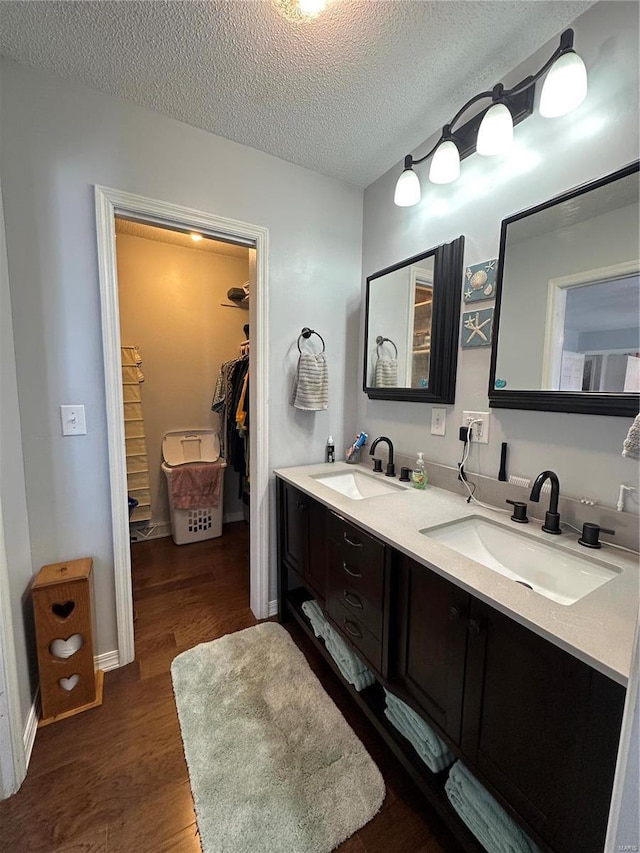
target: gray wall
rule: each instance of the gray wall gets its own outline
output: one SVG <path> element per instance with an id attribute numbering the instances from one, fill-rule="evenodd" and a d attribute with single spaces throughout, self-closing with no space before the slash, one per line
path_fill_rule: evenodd
<path id="1" fill-rule="evenodd" d="M 1 160 L 16 358 L 34 568 L 49 562 L 89 555 L 93 557 L 97 608 L 97 653 L 107 653 L 117 647 L 107 441 L 93 187 L 100 184 L 263 226 L 270 230 L 269 307 L 270 315 L 269 468 L 322 460 L 327 434 L 332 433 L 338 446 L 345 446 L 345 426 L 355 423 L 362 230 L 362 194 L 360 190 L 101 93 L 7 61 L 3 65 Z M 296 411 L 287 404 L 299 332 L 307 324 L 325 337 L 329 371 L 329 410 L 315 414 Z M 63 439 L 60 429 L 59 404 L 85 403 L 88 435 Z M 271 598 L 275 598 L 275 566 L 273 562 Z"/>
<path id="2" fill-rule="evenodd" d="M 22 719 L 24 729 L 37 682 L 37 665 L 30 596 L 30 583 L 33 571 L 32 567 L 24 476 L 24 467 L 17 388 L 13 332 L 11 322 L 11 300 L 9 288 L 2 193 L 0 189 L 0 501 L 9 578 L 9 585 Z"/>
<path id="3" fill-rule="evenodd" d="M 438 187 L 427 182 L 428 163 L 418 168 L 424 197 L 416 208 L 397 208 L 392 201 L 395 182 L 402 168 L 400 163 L 364 191 L 363 276 L 464 233 L 466 239 L 465 265 L 498 256 L 501 219 L 575 186 L 613 171 L 638 157 L 638 7 L 633 3 L 605 2 L 592 7 L 574 23 L 576 48 L 589 70 L 589 95 L 578 111 L 559 119 L 543 119 L 536 113 L 516 128 L 514 152 L 507 158 L 485 158 L 475 155 L 462 162 L 461 178 L 453 185 Z M 622 444 L 631 423 L 631 419 L 558 413 L 492 410 L 490 445 L 475 445 L 468 468 L 497 477 L 501 441 L 509 441 L 509 473 L 533 477 L 547 467 L 558 472 L 563 493 L 576 497 L 589 496 L 608 506 L 615 506 L 619 483 L 637 480 L 637 463 L 621 457 Z M 458 432 L 463 410 L 488 411 L 487 391 L 491 348 L 459 350 L 456 405 L 447 407 L 447 436 L 430 436 L 430 407 L 422 404 L 370 401 L 360 393 L 357 426 L 373 435 L 388 434 L 401 452 L 411 454 L 424 449 L 426 458 L 453 465 L 461 456 Z M 539 68 L 557 46 L 556 39 L 514 71 L 506 82 L 513 84 Z M 421 156 L 435 140 L 435 136 L 413 155 Z"/>

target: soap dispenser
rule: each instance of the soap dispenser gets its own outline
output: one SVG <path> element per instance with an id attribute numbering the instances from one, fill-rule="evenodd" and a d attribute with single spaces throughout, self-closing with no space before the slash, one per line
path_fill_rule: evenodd
<path id="1" fill-rule="evenodd" d="M 423 458 L 423 452 L 418 452 L 416 461 L 412 473 L 412 484 L 414 488 L 423 490 L 425 488 L 427 480 L 425 465 Z"/>

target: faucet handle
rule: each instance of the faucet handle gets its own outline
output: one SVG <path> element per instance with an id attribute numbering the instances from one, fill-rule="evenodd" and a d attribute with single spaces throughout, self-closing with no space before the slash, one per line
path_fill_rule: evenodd
<path id="1" fill-rule="evenodd" d="M 602 545 L 599 539 L 600 533 L 605 533 L 610 535 L 614 535 L 616 531 L 609 529 L 600 527 L 598 524 L 585 522 L 582 529 L 582 535 L 578 540 L 579 544 L 592 549 L 600 549 Z"/>
<path id="2" fill-rule="evenodd" d="M 527 514 L 527 504 L 524 502 L 507 499 L 506 502 L 514 507 L 514 511 L 511 516 L 511 520 L 518 523 L 528 523 L 529 521 Z"/>
<path id="3" fill-rule="evenodd" d="M 374 458 L 373 471 L 377 473 L 383 472 L 382 471 L 382 462 L 380 459 Z"/>

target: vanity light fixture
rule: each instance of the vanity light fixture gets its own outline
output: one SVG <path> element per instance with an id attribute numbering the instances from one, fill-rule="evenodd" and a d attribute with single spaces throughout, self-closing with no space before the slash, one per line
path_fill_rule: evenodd
<path id="1" fill-rule="evenodd" d="M 538 72 L 526 78 L 510 90 L 498 83 L 491 91 L 482 92 L 470 99 L 443 128 L 441 135 L 433 148 L 421 158 L 415 160 L 410 153 L 404 160 L 404 169 L 396 184 L 394 203 L 399 206 L 411 206 L 417 204 L 421 197 L 420 180 L 412 168 L 433 156 L 429 172 L 429 181 L 439 184 L 451 183 L 459 177 L 460 161 L 475 151 L 482 155 L 495 155 L 505 153 L 511 145 L 514 126 L 532 114 L 536 83 L 548 72 L 540 98 L 540 114 L 544 117 L 559 117 L 570 112 L 581 104 L 587 93 L 587 72 L 583 61 L 573 50 L 574 30 L 568 29 L 561 34 L 559 46 Z M 455 131 L 456 124 L 467 110 L 478 102 L 490 98 L 493 103 Z"/>
<path id="2" fill-rule="evenodd" d="M 196 232 L 191 232 L 190 235 L 191 239 L 195 242 L 199 242 L 203 239 L 202 235 Z"/>

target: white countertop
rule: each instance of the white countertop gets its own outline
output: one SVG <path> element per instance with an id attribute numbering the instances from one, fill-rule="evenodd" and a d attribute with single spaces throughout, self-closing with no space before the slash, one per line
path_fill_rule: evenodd
<path id="1" fill-rule="evenodd" d="M 428 485 L 423 492 L 408 486 L 401 491 L 356 501 L 313 479 L 314 475 L 356 470 L 371 473 L 370 466 L 337 462 L 279 469 L 274 472 L 281 478 L 361 527 L 552 642 L 619 683 L 626 686 L 629 676 L 636 621 L 638 615 L 640 574 L 637 555 L 603 545 L 602 549 L 585 555 L 585 549 L 577 543 L 578 533 L 567 531 L 559 543 L 540 530 L 540 523 L 532 520 L 525 533 L 538 537 L 543 541 L 611 565 L 622 571 L 602 586 L 570 605 L 559 604 L 501 575 L 419 532 L 423 528 L 471 516 L 481 516 L 514 528 L 508 515 L 468 503 L 463 496 Z"/>

